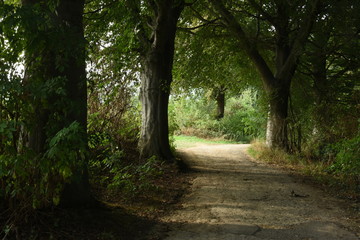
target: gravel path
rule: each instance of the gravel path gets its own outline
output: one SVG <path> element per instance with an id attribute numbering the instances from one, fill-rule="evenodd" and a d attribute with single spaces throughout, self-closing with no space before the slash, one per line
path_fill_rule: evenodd
<path id="1" fill-rule="evenodd" d="M 293 178 L 286 172 L 277 168 L 250 159 L 245 153 L 248 145 L 205 145 L 179 150 L 181 155 L 193 170 L 194 177 L 190 191 L 181 201 L 181 208 L 164 217 L 162 220 L 167 227 L 164 240 L 252 240 L 263 239 L 286 240 L 335 240 L 339 239 L 354 240 L 360 239 L 360 233 L 356 232 L 357 226 L 339 206 L 344 206 L 347 202 L 331 197 L 322 191 Z"/>

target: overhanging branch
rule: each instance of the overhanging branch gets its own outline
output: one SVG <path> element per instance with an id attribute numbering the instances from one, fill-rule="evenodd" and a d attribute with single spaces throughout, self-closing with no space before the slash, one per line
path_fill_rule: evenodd
<path id="1" fill-rule="evenodd" d="M 218 0 L 210 0 L 210 1 L 214 7 L 219 13 L 223 18 L 225 24 L 234 35 L 238 39 L 241 46 L 246 52 L 257 68 L 261 75 L 265 86 L 267 91 L 274 83 L 274 76 L 268 65 L 257 49 L 255 44 L 251 42 L 240 24 L 230 12 L 224 5 L 222 1 Z"/>
<path id="2" fill-rule="evenodd" d="M 304 21 L 299 30 L 297 36 L 294 41 L 291 47 L 289 56 L 288 57 L 285 63 L 281 69 L 278 75 L 278 77 L 284 79 L 289 78 L 291 73 L 295 66 L 299 56 L 301 55 L 303 48 L 308 37 L 312 29 L 314 23 L 318 14 L 321 4 L 320 6 L 321 1 L 320 0 L 316 0 L 312 2 L 310 2 L 311 6 L 310 12 L 308 16 Z"/>

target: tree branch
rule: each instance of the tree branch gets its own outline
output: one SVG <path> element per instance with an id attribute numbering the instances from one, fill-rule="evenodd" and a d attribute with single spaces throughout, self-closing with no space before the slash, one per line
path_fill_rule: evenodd
<path id="1" fill-rule="evenodd" d="M 262 57 L 257 49 L 255 44 L 251 43 L 248 37 L 243 30 L 240 24 L 224 5 L 222 1 L 218 0 L 210 0 L 210 1 L 214 7 L 219 13 L 223 18 L 230 31 L 232 32 L 239 41 L 242 47 L 253 62 L 259 71 L 262 77 L 266 90 L 270 90 L 270 86 L 274 84 L 274 76 L 268 65 L 263 57 Z"/>
<path id="2" fill-rule="evenodd" d="M 195 17 L 204 22 L 207 22 L 212 21 L 205 18 L 200 14 L 202 13 L 200 13 L 195 9 L 191 6 L 190 5 L 190 9 L 194 12 Z"/>
<path id="3" fill-rule="evenodd" d="M 142 44 L 143 46 L 147 48 L 151 42 L 149 38 L 147 37 L 145 29 L 142 20 L 141 22 L 141 17 L 140 10 L 135 1 L 131 0 L 126 0 L 126 2 L 125 3 L 130 10 L 133 20 L 137 22 L 136 26 L 135 33 L 137 37 Z"/>
<path id="4" fill-rule="evenodd" d="M 270 22 L 271 24 L 275 25 L 275 18 L 269 14 L 257 3 L 253 0 L 248 0 L 248 1 L 254 9 L 258 11 L 265 19 L 266 20 Z"/>
<path id="5" fill-rule="evenodd" d="M 279 78 L 285 79 L 290 78 L 290 75 L 295 66 L 299 56 L 301 55 L 303 48 L 308 37 L 309 36 L 317 16 L 320 9 L 320 0 L 314 0 L 311 4 L 311 8 L 310 13 L 303 23 L 299 30 L 297 35 L 291 47 L 290 48 L 290 53 L 285 63 L 281 69 L 278 75 Z"/>
<path id="6" fill-rule="evenodd" d="M 212 25 L 218 21 L 219 20 L 218 18 L 216 19 L 210 20 L 206 22 L 203 24 L 197 25 L 199 26 L 189 27 L 178 27 L 179 30 L 188 31 L 192 33 L 193 33 L 192 30 L 194 30 L 207 26 Z"/>
<path id="7" fill-rule="evenodd" d="M 90 11 L 84 12 L 83 15 L 92 14 L 98 13 L 99 12 L 109 7 L 113 4 L 117 2 L 118 1 L 113 1 L 107 4 L 105 4 L 101 6 L 97 9 Z"/>

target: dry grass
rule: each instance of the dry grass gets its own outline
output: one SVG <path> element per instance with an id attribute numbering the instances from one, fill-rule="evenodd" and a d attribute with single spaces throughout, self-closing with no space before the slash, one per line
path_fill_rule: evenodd
<path id="1" fill-rule="evenodd" d="M 294 154 L 295 155 L 290 154 L 278 149 L 275 150 L 268 148 L 264 142 L 258 140 L 253 142 L 249 150 L 249 154 L 256 159 L 291 171 L 295 175 L 302 177 L 305 179 L 309 180 L 309 183 L 318 185 L 327 191 L 332 193 L 340 197 L 360 202 L 360 194 L 356 185 L 348 176 L 330 173 L 329 169 L 330 163 L 322 161 L 314 161 L 307 157 Z"/>

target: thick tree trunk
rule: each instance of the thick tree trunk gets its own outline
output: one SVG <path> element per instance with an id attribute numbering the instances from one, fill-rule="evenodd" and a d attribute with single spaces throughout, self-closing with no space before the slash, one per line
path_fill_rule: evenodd
<path id="1" fill-rule="evenodd" d="M 23 144 L 28 146 L 29 148 L 37 154 L 42 154 L 46 150 L 45 146 L 47 138 L 46 133 L 46 125 L 48 121 L 49 115 L 49 111 L 40 107 L 41 106 L 35 106 L 34 108 L 36 116 L 36 121 L 32 127 L 28 135 L 28 142 Z"/>
<path id="2" fill-rule="evenodd" d="M 288 106 L 288 102 L 290 86 L 284 86 L 272 90 L 274 91 L 270 94 L 269 107 L 269 113 L 267 122 L 266 137 L 266 141 L 267 145 L 271 148 L 279 148 L 284 150 L 288 150 L 288 137 L 287 128 Z"/>
<path id="3" fill-rule="evenodd" d="M 273 78 L 262 78 L 269 98 L 269 113 L 267 122 L 266 137 L 266 143 L 271 148 L 278 148 L 287 151 L 289 150 L 288 132 L 288 104 L 291 82 L 297 65 L 294 61 L 286 70 L 286 72 L 283 71 L 286 64 L 290 56 L 290 47 L 289 32 L 287 26 L 289 18 L 286 14 L 286 8 L 279 8 L 279 13 L 282 14 L 283 20 L 277 27 L 276 50 L 276 57 L 275 59 L 276 71 Z"/>
<path id="4" fill-rule="evenodd" d="M 143 40 L 144 48 L 147 50 L 142 53 L 142 69 L 141 78 L 142 82 L 141 91 L 142 113 L 142 122 L 141 133 L 139 143 L 139 147 L 142 158 L 147 158 L 153 156 L 172 162 L 174 158 L 170 148 L 169 140 L 168 115 L 168 106 L 170 90 L 172 79 L 172 72 L 174 53 L 175 38 L 177 22 L 184 5 L 182 1 L 161 1 L 156 5 L 153 27 L 153 35 L 151 44 Z"/>
<path id="5" fill-rule="evenodd" d="M 328 88 L 327 83 L 326 61 L 326 57 L 324 54 L 323 56 L 319 54 L 315 60 L 315 58 L 311 61 L 313 73 L 314 83 L 313 89 L 315 100 L 314 105 L 315 103 L 315 111 L 313 112 L 313 116 L 315 121 L 314 126 L 313 133 L 319 137 L 323 137 L 321 133 L 329 132 L 327 128 L 331 128 L 331 118 L 328 111 L 329 109 L 327 105 L 326 96 L 326 92 Z"/>
<path id="6" fill-rule="evenodd" d="M 48 147 L 47 140 L 51 139 L 59 131 L 68 126 L 75 121 L 80 124 L 82 134 L 77 137 L 86 145 L 87 141 L 86 127 L 87 129 L 87 92 L 85 68 L 85 44 L 82 19 L 84 4 L 83 0 L 71 1 L 73 0 L 60 0 L 56 9 L 56 13 L 50 14 L 49 27 L 48 31 L 56 32 L 54 38 L 44 39 L 42 47 L 37 48 L 37 52 L 33 49 L 29 49 L 27 58 L 25 82 L 30 85 L 34 83 L 43 87 L 47 86 L 48 82 L 60 77 L 64 82 L 64 94 L 56 95 L 48 93 L 44 95 L 31 97 L 36 117 L 29 133 L 29 138 L 28 147 L 41 156 L 46 152 Z M 75 206 L 88 204 L 93 202 L 88 181 L 87 167 L 85 162 L 79 162 L 77 169 L 72 169 L 73 175 L 69 182 L 65 184 L 64 190 L 60 201 L 63 206 Z M 47 4 L 37 0 L 22 0 L 23 5 L 31 7 L 34 4 Z M 43 9 L 48 9 L 45 5 Z"/>
<path id="7" fill-rule="evenodd" d="M 65 48 L 68 49 L 68 56 L 64 56 L 65 60 L 63 73 L 62 74 L 67 80 L 65 86 L 68 98 L 72 104 L 67 113 L 68 115 L 64 120 L 64 127 L 75 121 L 79 123 L 82 129 L 82 135 L 78 136 L 87 144 L 87 85 L 85 67 L 85 44 L 83 22 L 84 0 L 60 0 L 57 11 L 59 20 L 64 24 L 67 29 L 65 37 Z M 93 199 L 90 192 L 90 186 L 88 180 L 87 163 L 86 161 L 78 165 L 80 168 L 74 169 L 73 175 L 71 180 L 69 183 L 65 184 L 60 201 L 63 206 L 79 206 L 93 203 Z"/>
<path id="8" fill-rule="evenodd" d="M 169 66 L 161 66 L 161 62 L 158 61 L 163 58 L 157 54 L 159 53 L 150 54 L 150 55 L 143 67 L 144 69 L 141 79 L 142 79 L 141 95 L 142 109 L 142 125 L 139 146 L 141 153 L 141 157 L 146 158 L 153 156 L 156 156 L 163 159 L 172 160 L 173 156 L 171 151 L 169 142 L 168 115 L 168 106 L 171 78 L 171 74 L 169 77 Z"/>
<path id="9" fill-rule="evenodd" d="M 20 145 L 28 147 L 36 154 L 43 154 L 46 150 L 46 141 L 48 137 L 46 131 L 46 127 L 51 113 L 49 108 L 44 106 L 44 102 L 50 101 L 42 95 L 40 96 L 34 96 L 34 93 L 30 91 L 25 94 L 29 96 L 28 100 L 31 104 L 34 112 L 34 119 L 28 120 L 31 121 L 29 129 L 24 129 L 23 135 L 25 136 Z M 24 85 L 30 85 L 28 86 L 36 85 L 33 83 L 37 80 L 37 84 L 44 85 L 47 79 L 52 78 L 54 75 L 55 70 L 54 63 L 54 56 L 50 49 L 39 49 L 36 52 L 32 49 L 25 49 L 26 59 L 25 67 Z M 40 4 L 40 0 L 22 0 L 22 5 L 31 8 L 35 4 Z"/>

